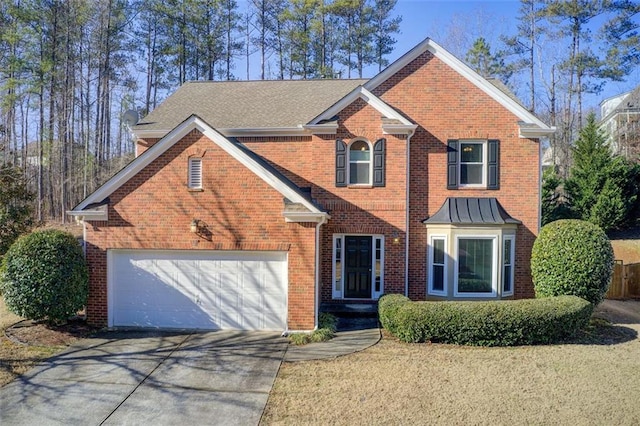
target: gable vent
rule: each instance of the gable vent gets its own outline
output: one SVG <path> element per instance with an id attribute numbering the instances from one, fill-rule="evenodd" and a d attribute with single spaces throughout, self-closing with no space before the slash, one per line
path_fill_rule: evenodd
<path id="1" fill-rule="evenodd" d="M 202 188 L 202 158 L 190 158 L 189 160 L 188 183 L 188 187 L 191 189 L 198 189 Z"/>

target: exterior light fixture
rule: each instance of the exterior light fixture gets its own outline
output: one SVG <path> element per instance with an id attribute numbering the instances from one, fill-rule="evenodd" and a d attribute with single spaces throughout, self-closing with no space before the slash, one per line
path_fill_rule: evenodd
<path id="1" fill-rule="evenodd" d="M 191 222 L 190 225 L 190 232 L 196 234 L 194 233 L 198 233 L 199 227 L 199 220 L 194 218 Z"/>
<path id="2" fill-rule="evenodd" d="M 394 232 L 392 236 L 392 241 L 394 245 L 398 245 L 400 242 L 400 238 L 397 232 Z"/>

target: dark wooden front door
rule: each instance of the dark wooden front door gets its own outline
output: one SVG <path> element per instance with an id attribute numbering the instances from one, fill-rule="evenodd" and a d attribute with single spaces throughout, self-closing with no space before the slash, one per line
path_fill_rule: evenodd
<path id="1" fill-rule="evenodd" d="M 372 272 L 372 236 L 345 236 L 345 291 L 344 298 L 372 298 L 371 280 Z"/>

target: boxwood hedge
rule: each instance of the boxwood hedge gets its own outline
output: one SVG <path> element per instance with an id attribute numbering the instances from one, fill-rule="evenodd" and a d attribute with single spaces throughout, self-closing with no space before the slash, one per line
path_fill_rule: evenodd
<path id="1" fill-rule="evenodd" d="M 579 220 L 560 220 L 545 225 L 541 230 L 533 246 L 531 262 L 532 276 L 537 297 L 543 297 L 565 295 L 575 295 L 587 300 L 597 306 L 603 299 L 609 286 L 614 263 L 613 249 L 608 238 L 601 228 L 588 222 Z"/>
<path id="2" fill-rule="evenodd" d="M 413 302 L 401 295 L 385 295 L 379 301 L 379 316 L 382 326 L 399 339 L 408 343 L 433 342 L 480 346 L 507 346 L 551 343 L 570 336 L 587 324 L 592 313 L 593 305 L 577 296 L 563 296 L 538 299 L 531 299 L 496 301 L 431 301 Z"/>
<path id="3" fill-rule="evenodd" d="M 22 237 L 12 244 L 3 259 L 0 271 L 0 292 L 3 296 L 8 309 L 17 315 L 34 320 L 45 320 L 51 323 L 63 322 L 83 308 L 87 301 L 88 293 L 88 271 L 81 247 L 74 235 L 57 230 L 37 231 Z"/>

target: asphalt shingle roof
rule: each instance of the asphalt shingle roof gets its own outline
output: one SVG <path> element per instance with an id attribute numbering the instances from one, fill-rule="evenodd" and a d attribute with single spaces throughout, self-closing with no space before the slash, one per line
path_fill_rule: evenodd
<path id="1" fill-rule="evenodd" d="M 197 115 L 217 129 L 278 128 L 291 128 L 307 123 L 330 107 L 357 87 L 366 83 L 367 79 L 355 79 L 351 80 L 279 80 L 218 82 L 206 81 L 188 82 L 183 85 L 148 115 L 142 119 L 134 126 L 134 130 L 146 130 L 169 131 L 193 114 Z"/>

